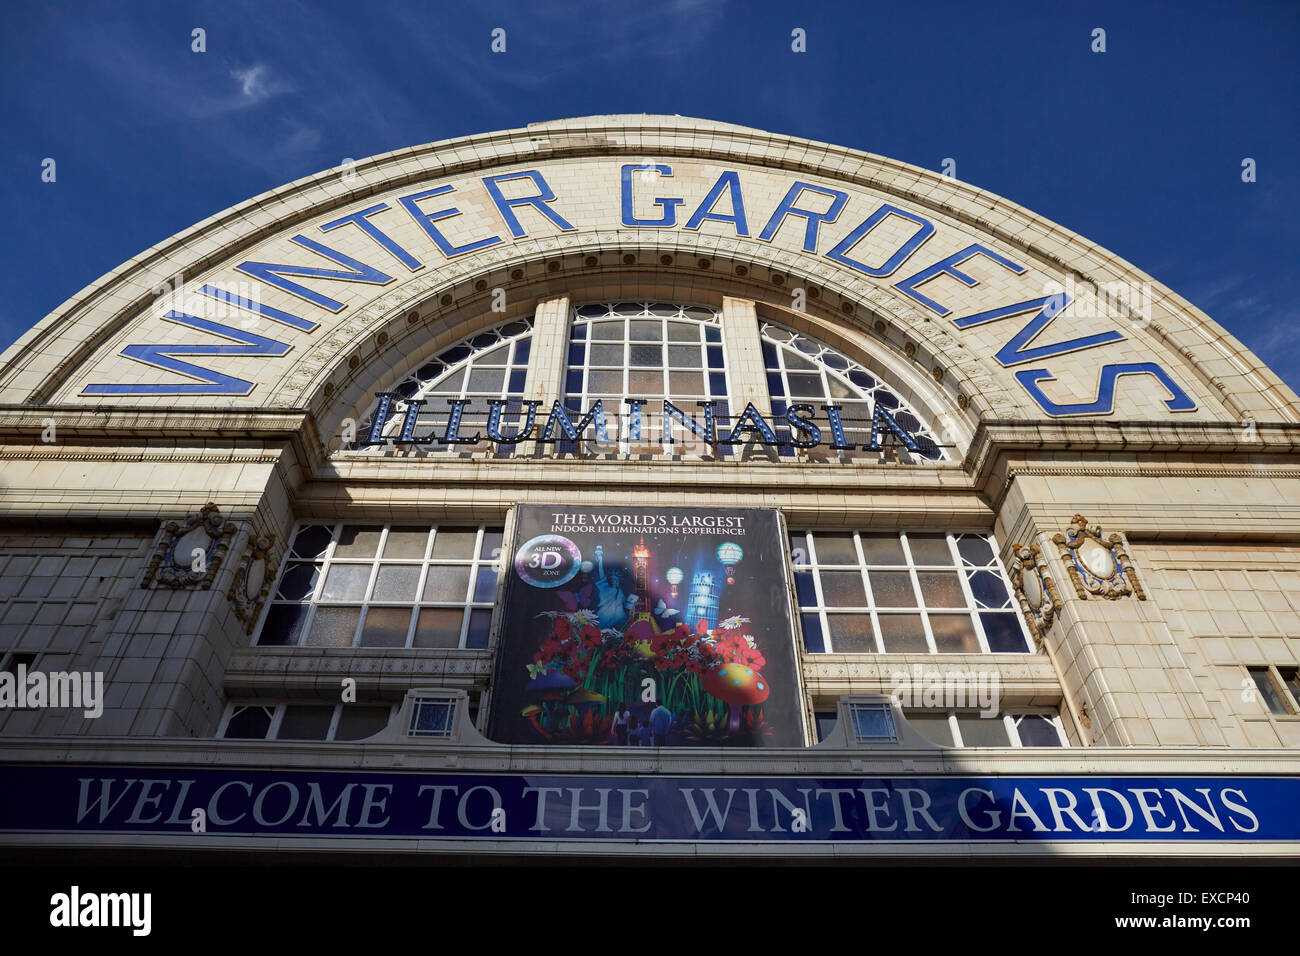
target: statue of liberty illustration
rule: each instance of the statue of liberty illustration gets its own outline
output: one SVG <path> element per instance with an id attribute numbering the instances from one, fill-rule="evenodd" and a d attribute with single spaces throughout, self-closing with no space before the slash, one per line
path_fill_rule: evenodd
<path id="1" fill-rule="evenodd" d="M 597 618 L 601 629 L 625 630 L 638 600 L 637 595 L 627 595 L 623 590 L 621 584 L 621 575 L 617 569 L 606 573 L 603 561 L 603 547 L 597 544 L 595 551 L 597 602 Z"/>

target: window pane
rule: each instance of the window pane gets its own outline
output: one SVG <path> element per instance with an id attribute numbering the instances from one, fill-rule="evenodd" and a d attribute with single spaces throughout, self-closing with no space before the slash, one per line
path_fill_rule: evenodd
<path id="1" fill-rule="evenodd" d="M 634 370 L 629 373 L 629 393 L 632 397 L 651 396 L 664 393 L 664 387 L 663 372 L 661 368 Z"/>
<path id="2" fill-rule="evenodd" d="M 906 572 L 878 571 L 870 571 L 870 582 L 876 605 L 880 607 L 917 607 L 910 575 Z"/>
<path id="3" fill-rule="evenodd" d="M 258 641 L 258 645 L 269 646 L 298 645 L 302 627 L 309 608 L 303 605 L 283 605 L 275 604 L 270 608 Z"/>
<path id="4" fill-rule="evenodd" d="M 1060 735 L 1054 722 L 1048 716 L 1039 714 L 1028 714 L 1020 717 L 1016 728 L 1019 736 L 1021 745 L 1028 747 L 1062 747 Z"/>
<path id="5" fill-rule="evenodd" d="M 969 581 L 972 593 L 976 601 L 984 607 L 997 608 L 1006 606 L 1008 599 L 1008 594 L 1006 586 L 998 573 L 991 571 L 968 572 Z"/>
<path id="6" fill-rule="evenodd" d="M 1249 668 L 1249 672 L 1259 691 L 1261 704 L 1272 714 L 1288 714 L 1289 711 L 1268 669 L 1264 668 Z"/>
<path id="7" fill-rule="evenodd" d="M 371 570 L 371 564 L 362 565 L 333 565 L 330 569 L 321 592 L 321 600 L 337 601 L 344 600 L 360 600 L 364 598 Z"/>
<path id="8" fill-rule="evenodd" d="M 987 540 L 981 536 L 971 535 L 962 535 L 957 542 L 958 550 L 963 560 L 973 565 L 980 566 L 985 566 L 993 562 L 993 552 Z"/>
<path id="9" fill-rule="evenodd" d="M 867 601 L 861 573 L 856 571 L 845 571 L 839 572 L 822 570 L 820 574 L 823 596 L 827 607 L 866 607 Z"/>
<path id="10" fill-rule="evenodd" d="M 338 558 L 366 558 L 375 556 L 380 538 L 381 529 L 376 526 L 343 526 L 334 556 Z"/>
<path id="11" fill-rule="evenodd" d="M 699 342 L 699 326 L 681 322 L 669 322 L 667 326 L 669 342 Z"/>
<path id="12" fill-rule="evenodd" d="M 895 535 L 870 535 L 862 534 L 860 538 L 867 565 L 902 565 L 906 563 L 902 548 L 901 540 Z"/>
<path id="13" fill-rule="evenodd" d="M 623 371 L 588 371 L 588 378 L 587 393 L 592 394 L 621 394 L 623 390 Z"/>
<path id="14" fill-rule="evenodd" d="M 800 607 L 818 607 L 812 572 L 795 572 L 795 578 L 796 590 Z"/>
<path id="15" fill-rule="evenodd" d="M 877 649 L 869 614 L 828 614 L 827 619 L 831 637 L 831 645 L 834 653 L 876 653 Z"/>
<path id="16" fill-rule="evenodd" d="M 420 559 L 424 557 L 428 536 L 428 527 L 395 527 L 390 529 L 384 551 L 384 557 L 388 559 Z"/>
<path id="17" fill-rule="evenodd" d="M 260 706 L 249 706 L 241 709 L 237 708 L 228 721 L 224 737 L 230 739 L 265 739 L 271 723 L 271 714 L 268 709 Z"/>
<path id="18" fill-rule="evenodd" d="M 687 371 L 669 371 L 669 391 L 671 396 L 703 395 L 705 391 L 703 375 L 699 372 Z"/>
<path id="19" fill-rule="evenodd" d="M 412 613 L 409 607 L 372 607 L 368 608 L 361 638 L 361 646 L 376 647 L 404 647 Z"/>
<path id="20" fill-rule="evenodd" d="M 496 595 L 497 575 L 495 569 L 488 567 L 481 567 L 478 571 L 474 590 L 473 601 L 481 603 L 488 603 L 494 601 Z"/>
<path id="21" fill-rule="evenodd" d="M 620 344 L 597 344 L 590 347 L 588 363 L 593 366 L 613 366 L 621 368 L 624 363 L 624 346 Z M 658 347 L 651 347 L 658 352 Z"/>
<path id="22" fill-rule="evenodd" d="M 477 539 L 476 528 L 439 527 L 436 534 L 432 554 L 433 559 L 450 559 L 461 558 L 468 559 L 473 557 L 475 544 Z"/>
<path id="23" fill-rule="evenodd" d="M 431 565 L 428 569 L 423 598 L 426 602 L 462 602 L 466 601 L 470 570 L 469 566 L 447 566 Z"/>
<path id="24" fill-rule="evenodd" d="M 911 550 L 913 562 L 918 565 L 933 565 L 952 566 L 953 560 L 946 537 L 942 535 L 928 535 L 908 534 L 908 543 Z"/>
<path id="25" fill-rule="evenodd" d="M 286 740 L 307 740 L 324 741 L 327 737 L 334 710 L 333 705 L 287 705 L 277 734 L 277 739 Z"/>
<path id="26" fill-rule="evenodd" d="M 495 560 L 499 558 L 503 540 L 503 528 L 486 528 L 483 532 L 479 555 L 482 559 Z"/>
<path id="27" fill-rule="evenodd" d="M 953 739 L 947 714 L 916 712 L 909 711 L 905 715 L 907 722 L 924 738 L 940 746 L 947 747 L 953 747 Z"/>
<path id="28" fill-rule="evenodd" d="M 1023 653 L 1029 650 L 1017 616 L 1014 612 L 1009 613 L 981 613 L 980 618 L 991 653 Z"/>
<path id="29" fill-rule="evenodd" d="M 301 528 L 295 538 L 292 550 L 293 555 L 305 558 L 316 558 L 324 555 L 332 537 L 332 529 L 327 526 L 310 526 Z"/>
<path id="30" fill-rule="evenodd" d="M 419 580 L 420 568 L 414 565 L 386 565 L 380 567 L 376 580 L 372 600 L 379 601 L 413 601 Z"/>
<path id="31" fill-rule="evenodd" d="M 668 346 L 668 363 L 672 368 L 689 369 L 701 368 L 703 364 L 703 357 L 699 346 Z"/>
<path id="32" fill-rule="evenodd" d="M 495 394 L 499 394 L 503 388 L 506 374 L 505 368 L 474 368 L 470 373 L 467 391 L 480 393 L 485 392 Z"/>
<path id="33" fill-rule="evenodd" d="M 942 653 L 980 653 L 981 649 L 970 614 L 952 615 L 930 614 L 929 621 L 937 650 Z"/>
<path id="34" fill-rule="evenodd" d="M 489 635 L 492 612 L 488 610 L 473 610 L 470 615 L 469 627 L 466 640 L 466 647 L 479 649 L 487 647 L 489 639 Z"/>
<path id="35" fill-rule="evenodd" d="M 309 600 L 314 592 L 318 576 L 318 566 L 310 564 L 292 564 L 284 571 L 277 594 L 277 598 L 286 600 L 297 601 Z"/>
<path id="36" fill-rule="evenodd" d="M 917 574 L 924 602 L 929 607 L 962 608 L 966 607 L 966 599 L 956 573 L 922 571 Z"/>
<path id="37" fill-rule="evenodd" d="M 444 608 L 422 608 L 419 612 L 413 646 L 425 648 L 432 647 L 454 648 L 459 646 L 463 615 L 462 609 Z"/>
<path id="38" fill-rule="evenodd" d="M 307 642 L 308 646 L 352 647 L 355 632 L 360 616 L 360 607 L 318 607 L 310 631 Z"/>
<path id="39" fill-rule="evenodd" d="M 859 561 L 852 534 L 818 532 L 813 535 L 818 565 L 836 565 L 859 566 Z"/>
<path id="40" fill-rule="evenodd" d="M 925 636 L 923 624 L 919 615 L 880 614 L 879 619 L 882 639 L 886 653 L 928 653 L 929 649 Z"/>
<path id="41" fill-rule="evenodd" d="M 663 360 L 662 347 L 658 345 L 638 344 L 630 346 L 630 357 L 629 364 L 633 367 L 656 368 L 662 368 L 664 364 Z"/>
<path id="42" fill-rule="evenodd" d="M 592 327 L 592 340 L 601 341 L 619 340 L 623 338 L 624 324 L 620 319 L 615 321 L 594 323 Z"/>
<path id="43" fill-rule="evenodd" d="M 663 331 L 660 321 L 634 321 L 630 322 L 629 338 L 631 341 L 656 342 L 663 341 Z"/>
<path id="44" fill-rule="evenodd" d="M 803 614 L 801 619 L 805 650 L 809 653 L 824 653 L 826 649 L 819 614 Z"/>
<path id="45" fill-rule="evenodd" d="M 390 707 L 363 706 L 344 704 L 342 710 L 334 739 L 340 741 L 351 741 L 364 739 L 378 733 L 388 727 Z"/>
<path id="46" fill-rule="evenodd" d="M 958 714 L 957 720 L 964 747 L 1008 747 L 1010 743 L 1005 724 L 1001 716 L 984 718 L 976 714 L 972 715 Z"/>

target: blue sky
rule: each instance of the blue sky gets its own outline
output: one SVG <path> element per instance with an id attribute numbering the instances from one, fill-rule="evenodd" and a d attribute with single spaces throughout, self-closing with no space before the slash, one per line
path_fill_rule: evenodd
<path id="1" fill-rule="evenodd" d="M 6 346 L 80 288 L 162 239 L 246 198 L 340 162 L 419 143 L 568 116 L 623 112 L 680 113 L 842 144 L 934 169 L 951 156 L 959 178 L 1007 197 L 1112 250 L 1198 305 L 1300 389 L 1300 349 L 1295 348 L 1299 188 L 1296 179 L 1300 124 L 1300 3 L 1055 4 L 1027 3 L 850 4 L 689 0 L 655 3 L 476 3 L 463 10 L 426 2 L 230 2 L 8 3 L 0 44 L 0 197 L 11 237 L 0 282 L 0 346 Z M 796 26 L 807 32 L 807 53 L 793 54 L 789 37 Z M 490 31 L 507 30 L 507 53 L 490 53 Z M 206 29 L 207 53 L 191 53 L 191 29 Z M 57 160 L 57 182 L 40 181 L 45 156 Z M 1241 182 L 1243 157 L 1257 161 L 1257 182 Z M 1091 31 L 1105 28 L 1107 53 L 1091 52 Z"/>

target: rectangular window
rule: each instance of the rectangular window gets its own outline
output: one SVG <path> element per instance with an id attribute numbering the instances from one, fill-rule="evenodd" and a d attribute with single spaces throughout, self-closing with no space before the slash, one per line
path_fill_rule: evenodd
<path id="1" fill-rule="evenodd" d="M 228 706 L 218 729 L 217 737 L 225 739 L 305 741 L 353 741 L 368 738 L 385 729 L 394 715 L 394 706 L 385 704 L 364 703 L 274 702 L 232 701 Z"/>
<path id="2" fill-rule="evenodd" d="M 1030 653 L 1033 645 L 1013 603 L 1010 583 L 997 557 L 996 541 L 988 534 L 892 533 L 801 531 L 790 534 L 790 545 L 806 653 Z"/>
<path id="3" fill-rule="evenodd" d="M 307 523 L 297 526 L 254 643 L 261 646 L 301 646 L 415 648 L 486 648 L 501 559 L 503 529 L 497 526 L 320 524 Z"/>
<path id="4" fill-rule="evenodd" d="M 1269 713 L 1277 715 L 1288 715 L 1293 712 L 1287 703 L 1282 691 L 1274 677 L 1269 667 L 1249 667 L 1248 672 L 1258 691 L 1260 703 Z M 1294 669 L 1290 669 L 1292 673 L 1292 681 L 1294 681 Z M 1295 692 L 1294 687 L 1290 685 L 1291 694 Z"/>
<path id="5" fill-rule="evenodd" d="M 923 737 L 943 747 L 1067 747 L 1068 743 L 1058 713 L 1045 710 L 1021 710 L 1000 713 L 987 718 L 974 711 L 909 710 L 905 715 L 910 726 Z"/>

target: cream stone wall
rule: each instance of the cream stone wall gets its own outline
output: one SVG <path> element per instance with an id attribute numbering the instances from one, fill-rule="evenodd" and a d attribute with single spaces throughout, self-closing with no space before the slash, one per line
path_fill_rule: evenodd
<path id="1" fill-rule="evenodd" d="M 1300 548 L 1234 544 L 1188 545 L 1147 545 L 1136 550 L 1150 571 L 1152 586 L 1166 606 L 1168 623 L 1215 718 L 1231 747 L 1300 747 L 1300 714 L 1272 715 L 1258 697 L 1247 667 L 1300 667 Z"/>

